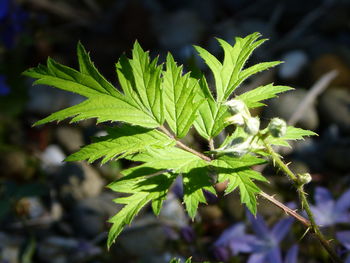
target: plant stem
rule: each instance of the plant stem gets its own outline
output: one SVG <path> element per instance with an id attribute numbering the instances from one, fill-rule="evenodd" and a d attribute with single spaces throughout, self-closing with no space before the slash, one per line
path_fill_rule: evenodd
<path id="1" fill-rule="evenodd" d="M 183 149 L 196 155 L 202 159 L 208 162 L 212 161 L 211 160 L 211 158 L 189 147 L 180 141 L 175 138 L 175 136 L 171 134 L 172 133 L 163 126 L 160 126 L 159 129 L 165 133 L 168 136 L 176 141 L 176 145 Z"/>
<path id="2" fill-rule="evenodd" d="M 305 192 L 304 193 L 303 184 L 300 183 L 298 175 L 294 174 L 289 168 L 282 160 L 281 158 L 265 140 L 263 137 L 262 140 L 265 146 L 267 151 L 271 157 L 274 165 L 276 167 L 283 171 L 283 173 L 287 175 L 292 181 L 297 190 L 302 208 L 307 213 L 309 220 L 309 226 L 312 232 L 316 237 L 329 254 L 333 262 L 339 262 L 339 263 L 343 262 L 330 245 L 328 240 L 324 236 L 320 230 L 319 226 L 316 223 L 312 212 Z"/>
<path id="3" fill-rule="evenodd" d="M 297 212 L 288 207 L 273 197 L 262 191 L 258 193 L 258 194 L 276 206 L 281 209 L 287 214 L 293 217 L 297 220 L 301 222 L 305 227 L 309 228 L 311 224 L 310 221 L 305 218 L 297 213 Z"/>
<path id="4" fill-rule="evenodd" d="M 209 147 L 210 151 L 214 151 L 215 150 L 214 141 L 215 140 L 211 139 L 209 141 Z"/>

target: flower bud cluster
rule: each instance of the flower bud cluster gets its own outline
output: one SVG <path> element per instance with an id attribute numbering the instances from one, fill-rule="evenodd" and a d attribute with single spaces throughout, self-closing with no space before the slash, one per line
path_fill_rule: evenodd
<path id="1" fill-rule="evenodd" d="M 273 118 L 270 122 L 268 126 L 268 130 L 270 134 L 274 137 L 283 137 L 286 133 L 287 129 L 287 125 L 285 121 L 283 119 L 277 118 Z"/>
<path id="2" fill-rule="evenodd" d="M 234 115 L 226 119 L 227 122 L 234 125 L 244 127 L 244 131 L 248 134 L 253 136 L 257 134 L 259 131 L 260 126 L 260 122 L 259 118 L 255 117 L 251 117 L 250 113 L 247 107 L 243 101 L 237 99 L 233 99 L 231 100 L 226 102 L 225 105 L 229 106 L 231 110 Z"/>

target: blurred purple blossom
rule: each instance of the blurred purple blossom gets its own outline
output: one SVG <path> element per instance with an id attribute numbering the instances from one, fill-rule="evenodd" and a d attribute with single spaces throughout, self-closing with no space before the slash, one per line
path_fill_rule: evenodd
<path id="1" fill-rule="evenodd" d="M 337 238 L 339 241 L 345 248 L 349 253 L 350 251 L 350 231 L 341 231 L 336 233 Z M 346 263 L 350 263 L 350 254 L 349 254 L 346 259 L 345 262 Z"/>
<path id="2" fill-rule="evenodd" d="M 0 3 L 0 20 L 4 18 L 7 15 L 9 7 L 9 0 L 1 0 Z"/>
<path id="3" fill-rule="evenodd" d="M 9 49 L 13 47 L 15 43 L 16 37 L 19 33 L 23 31 L 24 25 L 28 19 L 28 14 L 17 5 L 15 1 L 9 0 L 0 0 L 0 38 L 1 42 L 5 45 L 5 47 Z"/>
<path id="4" fill-rule="evenodd" d="M 285 258 L 284 263 L 295 263 L 299 262 L 297 260 L 299 249 L 298 245 L 293 245 L 288 251 Z"/>
<path id="5" fill-rule="evenodd" d="M 181 235 L 185 241 L 189 243 L 194 241 L 196 236 L 195 233 L 195 232 L 191 226 L 185 226 L 180 229 L 180 231 Z"/>
<path id="6" fill-rule="evenodd" d="M 4 75 L 0 75 L 0 96 L 4 96 L 10 93 L 10 89 L 6 82 L 6 79 Z"/>
<path id="7" fill-rule="evenodd" d="M 245 233 L 245 228 L 246 228 L 244 223 L 237 223 L 224 231 L 219 238 L 214 244 L 214 253 L 219 260 L 227 261 L 231 255 L 236 255 L 240 252 L 245 252 L 247 253 L 252 252 L 252 248 L 251 244 L 254 242 L 255 238 L 254 236 Z"/>
<path id="8" fill-rule="evenodd" d="M 311 205 L 311 209 L 315 217 L 316 223 L 323 227 L 330 226 L 334 225 L 338 223 L 350 223 L 350 215 L 349 211 L 350 207 L 350 189 L 344 193 L 340 197 L 337 201 L 334 200 L 332 195 L 326 188 L 320 187 L 316 187 L 314 197 L 315 201 L 315 205 Z"/>
<path id="9" fill-rule="evenodd" d="M 290 229 L 294 220 L 293 218 L 287 218 L 279 220 L 270 230 L 263 219 L 259 214 L 255 217 L 250 213 L 248 213 L 248 218 L 251 223 L 252 228 L 256 235 L 256 239 L 252 245 L 252 255 L 248 258 L 248 263 L 262 263 L 267 262 L 282 263 L 282 259 L 281 252 L 279 245 L 282 240 L 286 236 Z"/>
<path id="10" fill-rule="evenodd" d="M 247 234 L 245 232 L 245 225 L 241 223 L 236 224 L 224 231 L 217 241 L 214 244 L 214 253 L 218 260 L 227 261 L 232 255 L 236 255 L 241 252 L 246 253 L 251 253 L 248 260 L 248 263 L 262 263 L 267 262 L 282 263 L 281 251 L 279 247 L 280 243 L 289 231 L 293 221 L 292 217 L 278 221 L 270 230 L 260 215 L 255 218 L 251 213 L 248 213 L 248 217 L 255 235 Z M 294 245 L 288 252 L 286 256 L 285 263 L 296 263 L 297 259 L 298 247 Z"/>

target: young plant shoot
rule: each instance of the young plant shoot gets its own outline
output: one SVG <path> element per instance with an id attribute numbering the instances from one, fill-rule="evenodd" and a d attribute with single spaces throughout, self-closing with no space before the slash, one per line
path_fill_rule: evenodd
<path id="1" fill-rule="evenodd" d="M 139 164 L 122 172 L 122 177 L 107 186 L 112 190 L 127 195 L 114 201 L 125 206 L 108 221 L 112 224 L 110 229 L 107 244 L 108 248 L 113 244 L 125 226 L 129 224 L 142 208 L 150 204 L 155 214 L 159 214 L 169 189 L 178 176 L 182 176 L 184 192 L 183 201 L 189 216 L 194 220 L 199 203 L 206 203 L 204 190 L 215 194 L 215 183 L 227 182 L 226 195 L 235 190 L 239 191 L 241 203 L 245 205 L 254 216 L 257 212 L 257 197 L 261 196 L 267 199 L 304 224 L 316 237 L 328 252 L 333 261 L 341 262 L 338 256 L 320 231 L 314 219 L 304 191 L 303 186 L 311 180 L 310 176 L 294 174 L 273 149 L 272 145 L 289 146 L 288 140 L 298 140 L 316 133 L 286 125 L 286 121 L 276 118 L 272 119 L 266 128 L 261 127 L 259 118 L 251 116 L 250 110 L 264 105 L 264 100 L 276 97 L 279 93 L 293 90 L 287 86 L 276 86 L 272 84 L 261 86 L 237 96 L 233 94 L 244 80 L 257 73 L 277 66 L 281 61 L 265 62 L 248 67 L 244 67 L 252 52 L 267 40 L 260 38 L 260 33 L 254 33 L 243 38 L 236 37 L 234 46 L 221 39 L 217 39 L 223 50 L 224 57 L 222 62 L 206 50 L 198 46 L 193 47 L 211 70 L 215 81 L 215 87 L 209 88 L 205 75 L 197 79 L 189 73 L 183 74 L 183 67 L 176 64 L 172 55 L 168 54 L 164 65 L 158 63 L 157 58 L 151 59 L 148 52 L 144 51 L 137 41 L 133 46 L 131 58 L 123 55 L 116 64 L 116 71 L 119 82 L 119 88 L 115 87 L 102 76 L 91 61 L 89 55 L 80 42 L 77 47 L 79 70 L 59 64 L 49 57 L 46 66 L 42 65 L 25 71 L 24 75 L 37 79 L 34 84 L 47 85 L 82 95 L 86 100 L 74 106 L 56 112 L 33 124 L 38 125 L 70 118 L 72 122 L 95 118 L 98 124 L 102 122 L 110 122 L 114 125 L 107 130 L 108 135 L 98 138 L 67 158 L 66 161 L 84 161 L 93 162 L 101 158 L 101 164 L 123 158 Z M 275 166 L 289 177 L 298 192 L 301 205 L 308 215 L 308 219 L 288 208 L 269 195 L 265 193 L 256 185 L 255 181 L 267 182 L 266 178 L 252 167 L 266 162 L 266 157 L 270 158 Z M 192 128 L 208 142 L 208 151 L 200 152 L 184 144 L 180 139 L 186 136 Z M 228 135 L 221 145 L 215 145 L 213 140 L 229 126 L 235 126 L 234 132 Z"/>

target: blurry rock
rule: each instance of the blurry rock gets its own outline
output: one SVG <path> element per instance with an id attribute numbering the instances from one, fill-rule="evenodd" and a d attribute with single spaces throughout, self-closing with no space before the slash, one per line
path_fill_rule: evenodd
<path id="1" fill-rule="evenodd" d="M 79 103 L 83 101 L 83 97 L 77 94 L 71 93 L 45 86 L 37 85 L 39 86 L 32 86 L 30 85 L 28 89 L 29 91 L 29 99 L 27 103 L 27 111 L 41 114 L 45 115 L 50 114 L 55 111 L 61 110 L 61 109 L 69 107 Z"/>
<path id="2" fill-rule="evenodd" d="M 152 214 L 147 214 L 134 220 L 130 227 L 126 228 L 123 232 L 118 238 L 118 244 L 123 248 L 124 252 L 132 257 L 147 258 L 151 257 L 152 255 L 156 255 L 162 252 L 165 248 L 167 237 L 167 235 L 163 227 L 158 219 Z"/>
<path id="3" fill-rule="evenodd" d="M 16 204 L 16 213 L 19 215 L 27 217 L 30 219 L 35 219 L 40 217 L 44 215 L 46 211 L 46 209 L 41 201 L 38 197 L 26 197 L 28 198 L 23 198 L 19 200 Z"/>
<path id="4" fill-rule="evenodd" d="M 35 167 L 32 165 L 28 165 L 35 163 L 35 161 L 33 157 L 27 156 L 24 152 L 20 151 L 8 151 L 10 152 L 6 152 L 0 156 L 1 177 L 6 177 L 11 178 L 11 180 L 17 179 L 21 180 L 30 179 L 35 173 Z"/>
<path id="5" fill-rule="evenodd" d="M 73 225 L 78 235 L 90 238 L 95 237 L 102 232 L 108 230 L 108 225 L 107 220 L 113 216 L 117 213 L 121 206 L 114 203 L 113 200 L 117 197 L 113 194 L 104 192 L 99 196 L 87 198 L 76 203 L 72 210 L 72 217 Z"/>
<path id="6" fill-rule="evenodd" d="M 296 90 L 289 92 L 281 94 L 278 99 L 274 99 L 270 101 L 269 105 L 265 109 L 263 114 L 264 118 L 268 118 L 269 119 L 275 117 L 279 117 L 287 121 L 289 120 L 292 115 L 296 110 L 303 99 L 306 95 L 307 91 L 303 89 L 296 89 Z M 301 127 L 301 128 L 313 130 L 317 129 L 319 122 L 318 116 L 314 105 L 310 105 L 305 111 L 300 119 L 296 125 Z"/>
<path id="7" fill-rule="evenodd" d="M 181 227 L 187 226 L 188 220 L 188 219 L 185 213 L 183 205 L 181 203 L 177 197 L 172 192 L 168 192 L 167 198 L 164 202 L 159 217 L 163 223 L 164 222 L 170 225 L 170 226 Z"/>
<path id="8" fill-rule="evenodd" d="M 176 49 L 189 44 L 198 43 L 201 38 L 204 28 L 202 23 L 196 13 L 195 13 L 190 10 L 179 10 L 179 11 L 169 14 L 160 15 L 154 18 L 153 22 L 153 26 L 154 30 L 159 42 L 163 48 L 170 49 Z"/>
<path id="9" fill-rule="evenodd" d="M 82 133 L 83 132 L 78 129 L 70 127 L 58 127 L 56 131 L 56 136 L 59 143 L 66 149 L 71 153 L 76 151 L 80 149 L 80 148 L 84 143 Z"/>
<path id="10" fill-rule="evenodd" d="M 89 258 L 93 257 L 102 253 L 102 249 L 98 247 L 85 240 L 79 240 L 71 238 L 66 238 L 57 236 L 53 236 L 47 238 L 38 244 L 38 257 L 40 260 L 40 262 L 49 263 L 65 263 L 86 262 Z"/>
<path id="11" fill-rule="evenodd" d="M 65 163 L 58 172 L 55 176 L 55 183 L 58 189 L 58 197 L 62 200 L 65 205 L 70 206 L 74 204 L 77 200 L 81 200 L 89 197 L 93 197 L 98 196 L 101 192 L 105 184 L 104 180 L 102 179 L 97 170 L 85 163 Z"/>
<path id="12" fill-rule="evenodd" d="M 65 155 L 59 146 L 52 144 L 47 147 L 41 154 L 41 159 L 42 163 L 41 164 L 44 170 L 51 171 L 55 170 L 58 167 L 63 165 L 63 161 L 66 157 Z"/>
<path id="13" fill-rule="evenodd" d="M 301 50 L 295 50 L 287 53 L 283 55 L 281 60 L 285 62 L 283 64 L 279 66 L 279 69 L 278 73 L 280 78 L 284 80 L 293 80 L 297 78 L 307 63 L 308 61 L 307 55 Z"/>
<path id="14" fill-rule="evenodd" d="M 4 233 L 0 232 L 0 262 L 13 263 L 19 263 L 20 261 L 20 256 L 21 246 L 23 242 L 23 240 L 19 238 L 13 236 L 7 235 Z"/>
<path id="15" fill-rule="evenodd" d="M 331 83 L 330 86 L 336 87 L 337 86 L 343 87 L 350 88 L 350 69 L 348 65 L 339 57 L 337 55 L 331 54 L 326 54 L 316 59 L 312 64 L 312 73 L 313 81 L 317 81 L 320 78 L 326 73 L 332 70 L 337 70 L 338 74 L 335 78 Z"/>
<path id="16" fill-rule="evenodd" d="M 335 124 L 342 130 L 349 133 L 350 131 L 350 92 L 346 90 L 342 89 L 329 89 L 322 95 L 320 100 L 319 107 L 320 113 L 323 121 L 328 125 Z"/>
<path id="17" fill-rule="evenodd" d="M 221 209 L 216 205 L 207 205 L 199 207 L 199 212 L 204 222 L 214 223 L 221 220 L 223 216 L 223 213 Z"/>

